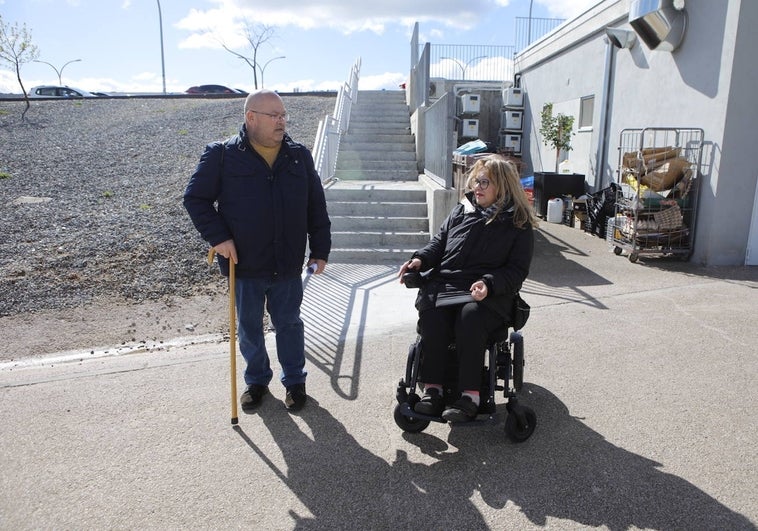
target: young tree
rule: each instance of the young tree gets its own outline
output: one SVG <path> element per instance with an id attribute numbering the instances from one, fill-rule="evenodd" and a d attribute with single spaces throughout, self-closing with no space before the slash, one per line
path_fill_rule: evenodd
<path id="1" fill-rule="evenodd" d="M 568 151 L 572 149 L 570 144 L 571 140 L 574 117 L 561 114 L 553 115 L 553 103 L 545 103 L 541 112 L 541 123 L 540 134 L 542 135 L 544 144 L 553 148 L 556 152 L 555 171 L 558 172 L 560 154 L 561 150 Z"/>
<path id="2" fill-rule="evenodd" d="M 30 106 L 30 102 L 22 81 L 20 73 L 20 68 L 22 64 L 32 61 L 40 55 L 37 46 L 31 42 L 31 34 L 27 29 L 25 24 L 19 29 L 18 24 L 7 25 L 0 14 L 0 61 L 15 69 L 16 76 L 22 92 L 26 105 L 22 115 L 22 122 Z"/>
<path id="3" fill-rule="evenodd" d="M 246 21 L 245 30 L 246 38 L 253 52 L 252 57 L 245 56 L 231 49 L 222 43 L 222 47 L 226 50 L 239 58 L 244 60 L 253 70 L 254 78 L 254 86 L 257 91 L 258 87 L 258 69 L 262 69 L 257 60 L 257 56 L 261 45 L 269 41 L 275 35 L 275 27 L 262 24 L 254 25 Z"/>

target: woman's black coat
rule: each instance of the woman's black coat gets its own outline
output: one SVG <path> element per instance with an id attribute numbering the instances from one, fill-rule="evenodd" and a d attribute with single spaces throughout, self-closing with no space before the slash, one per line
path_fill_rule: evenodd
<path id="1" fill-rule="evenodd" d="M 510 319 L 513 297 L 520 289 L 528 274 L 534 247 L 534 237 L 532 227 L 528 224 L 523 228 L 516 228 L 513 223 L 513 208 L 504 210 L 488 224 L 482 210 L 474 206 L 473 194 L 469 193 L 453 209 L 441 226 L 439 231 L 426 246 L 412 255 L 422 261 L 421 271 L 431 271 L 426 285 L 420 290 L 415 307 L 421 311 L 435 306 L 437 294 L 442 291 L 468 291 L 474 282 L 481 279 L 488 286 L 488 295 L 481 303 L 493 309 L 506 320 Z"/>

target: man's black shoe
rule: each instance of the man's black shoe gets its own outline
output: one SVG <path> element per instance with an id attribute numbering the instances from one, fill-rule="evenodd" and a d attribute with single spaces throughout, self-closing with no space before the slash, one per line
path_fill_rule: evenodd
<path id="1" fill-rule="evenodd" d="M 251 384 L 241 396 L 240 401 L 242 410 L 245 412 L 250 412 L 259 406 L 264 395 L 268 393 L 268 387 L 266 386 L 255 384 Z"/>
<path id="2" fill-rule="evenodd" d="M 303 408 L 306 402 L 307 398 L 305 387 L 305 382 L 300 384 L 295 384 L 288 387 L 285 399 L 285 405 L 289 411 L 297 411 Z"/>
<path id="3" fill-rule="evenodd" d="M 474 419 L 476 416 L 478 411 L 478 407 L 469 396 L 463 395 L 454 403 L 442 412 L 442 418 L 449 422 L 467 422 Z"/>
<path id="4" fill-rule="evenodd" d="M 431 388 L 426 390 L 421 399 L 417 402 L 413 408 L 415 412 L 432 416 L 439 416 L 442 414 L 444 407 L 444 403 L 443 398 L 437 388 Z"/>

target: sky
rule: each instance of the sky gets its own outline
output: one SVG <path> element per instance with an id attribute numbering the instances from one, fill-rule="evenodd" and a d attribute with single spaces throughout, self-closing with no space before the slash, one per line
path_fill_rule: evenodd
<path id="1" fill-rule="evenodd" d="M 263 80 L 258 69 L 258 86 L 283 92 L 336 90 L 347 81 L 352 67 L 360 60 L 359 90 L 396 89 L 407 79 L 410 66 L 410 42 L 415 22 L 419 24 L 420 43 L 455 45 L 515 45 L 515 17 L 529 17 L 530 6 L 534 18 L 573 18 L 599 2 L 595 0 L 374 0 L 368 2 L 345 0 L 302 0 L 297 2 L 241 0 L 0 0 L 0 14 L 5 25 L 26 26 L 39 50 L 38 62 L 23 63 L 20 74 L 26 90 L 41 84 L 57 84 L 60 72 L 63 84 L 90 91 L 113 92 L 162 92 L 165 75 L 166 92 L 183 92 L 192 85 L 218 84 L 250 91 L 254 88 L 253 68 L 244 60 L 223 48 L 252 59 L 252 49 L 246 38 L 246 29 L 260 30 L 262 24 L 271 28 L 271 37 L 259 47 L 257 61 L 263 68 Z M 21 89 L 10 65 L 0 65 L 0 93 L 21 93 Z M 161 27 L 163 35 L 163 59 L 161 55 Z"/>

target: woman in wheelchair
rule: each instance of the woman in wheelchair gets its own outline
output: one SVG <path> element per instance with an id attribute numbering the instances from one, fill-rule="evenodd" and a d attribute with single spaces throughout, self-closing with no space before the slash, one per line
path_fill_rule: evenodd
<path id="1" fill-rule="evenodd" d="M 465 422 L 476 417 L 479 405 L 486 344 L 490 334 L 510 321 L 514 297 L 527 277 L 533 253 L 534 242 L 533 229 L 538 224 L 521 184 L 518 172 L 514 164 L 500 155 L 491 155 L 478 160 L 468 173 L 465 194 L 443 222 L 438 232 L 425 247 L 417 251 L 401 268 L 399 274 L 402 283 L 408 272 L 420 273 L 423 278 L 415 304 L 419 314 L 419 330 L 423 346 L 419 378 L 425 393 L 412 409 L 417 413 L 438 416 L 449 422 Z M 454 341 L 457 371 L 456 388 L 462 392 L 451 404 L 444 399 L 444 388 L 448 383 L 446 372 L 449 362 L 448 348 Z"/>

